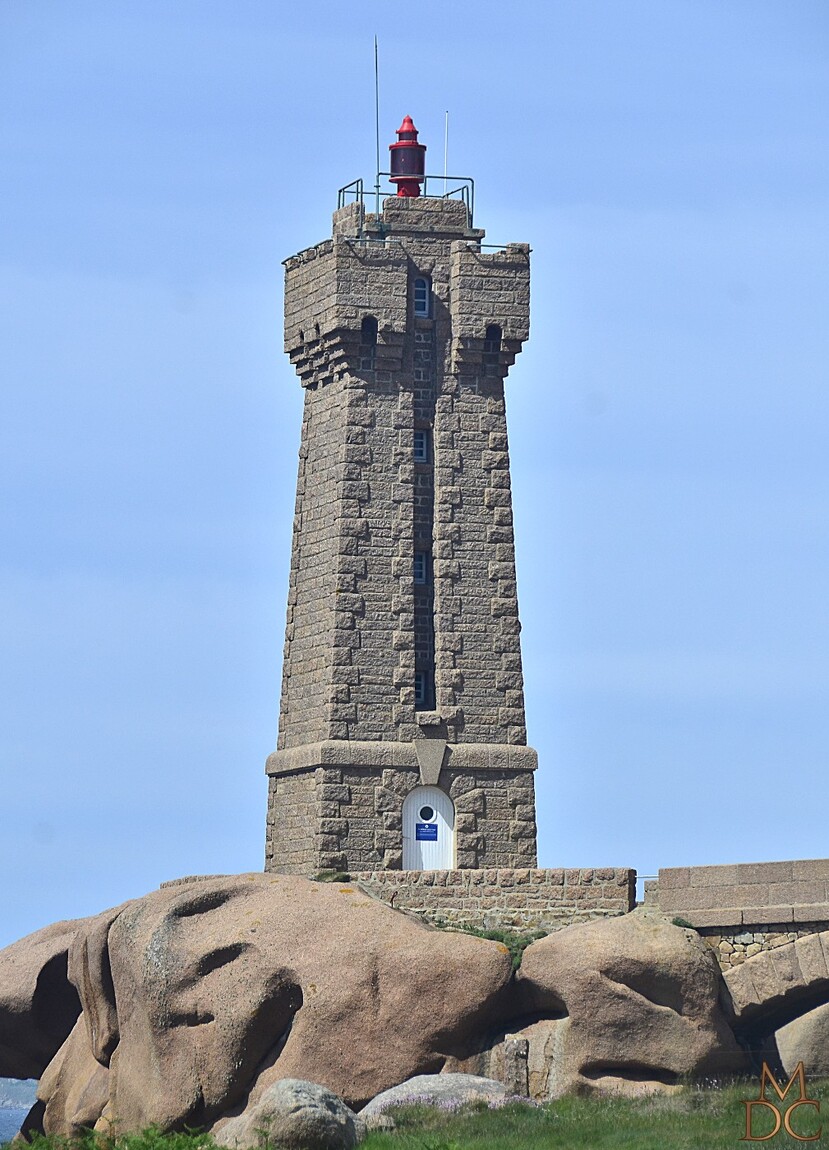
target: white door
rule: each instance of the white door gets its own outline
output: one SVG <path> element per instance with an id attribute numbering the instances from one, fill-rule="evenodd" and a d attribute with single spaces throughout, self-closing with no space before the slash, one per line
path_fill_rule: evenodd
<path id="1" fill-rule="evenodd" d="M 454 868 L 454 805 L 450 797 L 437 786 L 422 786 L 416 788 L 406 796 L 403 806 L 403 870 L 427 870 L 450 869 Z"/>

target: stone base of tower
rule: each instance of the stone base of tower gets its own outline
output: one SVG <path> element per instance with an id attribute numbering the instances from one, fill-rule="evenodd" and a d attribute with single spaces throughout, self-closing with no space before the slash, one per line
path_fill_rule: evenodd
<path id="1" fill-rule="evenodd" d="M 402 871 L 404 867 L 404 803 L 422 787 L 435 786 L 450 797 L 454 812 L 454 838 L 445 871 L 536 867 L 536 832 L 533 773 L 537 765 L 537 753 L 527 746 L 488 744 L 444 744 L 422 739 L 412 743 L 328 741 L 274 752 L 268 759 L 269 791 L 265 869 L 270 871 L 307 875 L 330 869 L 353 872 Z"/>

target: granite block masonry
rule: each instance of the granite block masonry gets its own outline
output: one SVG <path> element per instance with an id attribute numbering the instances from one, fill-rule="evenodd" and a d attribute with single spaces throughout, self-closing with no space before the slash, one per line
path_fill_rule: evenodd
<path id="1" fill-rule="evenodd" d="M 635 907 L 636 873 L 630 868 L 537 868 L 408 872 L 382 871 L 351 875 L 352 879 L 366 892 L 398 909 L 417 914 L 428 923 L 442 927 L 498 929 L 517 932 L 552 933 L 566 926 L 630 913 Z"/>
<path id="2" fill-rule="evenodd" d="M 462 200 L 425 197 L 385 199 L 380 215 L 368 214 L 360 201 L 334 213 L 333 237 L 285 261 L 285 346 L 305 390 L 285 642 L 278 745 L 266 764 L 269 781 L 266 869 L 301 875 L 334 868 L 360 872 L 414 868 L 407 841 L 424 822 L 423 813 L 441 809 L 451 838 L 433 868 L 534 868 L 537 860 L 533 775 L 538 759 L 526 741 L 504 380 L 529 331 L 529 246 L 516 243 L 490 251 Z"/>
<path id="3" fill-rule="evenodd" d="M 691 925 L 714 951 L 721 966 L 726 969 L 740 965 L 760 953 L 779 949 L 807 937 L 823 933 L 829 929 L 829 859 L 803 859 L 752 863 L 660 868 L 658 882 L 646 884 L 646 901 L 670 916 L 677 916 Z"/>

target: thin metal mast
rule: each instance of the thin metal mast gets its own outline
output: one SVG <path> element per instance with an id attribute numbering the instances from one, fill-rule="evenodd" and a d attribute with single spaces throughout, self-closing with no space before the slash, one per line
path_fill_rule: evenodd
<path id="1" fill-rule="evenodd" d="M 375 189 L 376 199 L 375 212 L 379 217 L 380 209 L 380 140 L 379 117 L 379 74 L 378 51 L 378 42 L 377 37 L 375 34 L 374 42 L 375 84 L 375 123 L 376 145 L 376 176 Z"/>
<path id="2" fill-rule="evenodd" d="M 446 195 L 447 189 L 448 155 L 448 143 L 449 121 L 449 111 L 446 109 L 445 116 L 445 129 L 444 152 L 444 196 Z"/>

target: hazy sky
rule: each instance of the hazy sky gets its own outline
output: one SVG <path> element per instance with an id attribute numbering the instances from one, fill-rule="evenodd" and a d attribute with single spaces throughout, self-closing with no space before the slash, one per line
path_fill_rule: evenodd
<path id="1" fill-rule="evenodd" d="M 444 112 L 450 111 L 449 170 L 476 177 L 476 220 L 492 242 L 527 241 L 533 246 L 532 334 L 507 383 L 530 742 L 538 749 L 539 858 L 543 865 L 629 865 L 650 876 L 661 866 L 829 855 L 826 820 L 829 754 L 829 387 L 829 7 L 824 0 L 536 0 L 505 5 L 481 0 L 282 4 L 260 0 L 0 0 L 0 503 L 1 760 L 0 945 L 55 919 L 90 914 L 184 874 L 261 869 L 266 799 L 263 759 L 274 746 L 302 390 L 281 348 L 282 259 L 328 236 L 338 187 L 361 175 L 371 183 L 374 162 L 373 35 L 380 37 L 382 154 L 404 114 L 413 115 L 435 171 L 442 171 Z"/>

